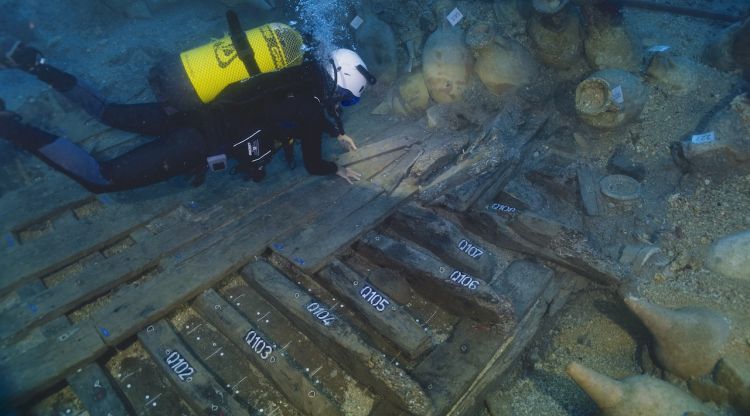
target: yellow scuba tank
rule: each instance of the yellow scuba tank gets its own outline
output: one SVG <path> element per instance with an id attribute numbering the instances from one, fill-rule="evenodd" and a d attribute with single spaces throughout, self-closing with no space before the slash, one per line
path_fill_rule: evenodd
<path id="1" fill-rule="evenodd" d="M 287 67 L 299 65 L 303 62 L 304 48 L 303 39 L 299 32 L 287 25 L 280 23 L 269 23 L 244 32 L 247 42 L 243 47 L 244 40 L 239 39 L 240 54 L 237 50 L 238 39 L 234 36 L 229 35 L 162 61 L 151 70 L 150 82 L 158 99 L 179 110 L 189 110 L 212 101 L 229 85 L 262 73 L 276 71 Z M 242 50 L 248 47 L 244 55 Z"/>

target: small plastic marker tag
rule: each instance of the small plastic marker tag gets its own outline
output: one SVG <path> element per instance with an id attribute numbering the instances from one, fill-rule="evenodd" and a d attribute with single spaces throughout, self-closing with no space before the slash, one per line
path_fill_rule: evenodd
<path id="1" fill-rule="evenodd" d="M 106 337 L 109 337 L 110 335 L 110 333 L 106 328 L 102 327 L 100 329 L 101 334 Z"/>
<path id="2" fill-rule="evenodd" d="M 6 242 L 6 246 L 9 247 L 13 247 L 15 244 L 15 240 L 12 234 L 10 233 L 6 233 L 4 236 L 4 238 Z"/>
<path id="3" fill-rule="evenodd" d="M 612 98 L 615 103 L 620 104 L 624 103 L 624 98 L 622 88 L 619 84 L 611 90 Z"/>
<path id="4" fill-rule="evenodd" d="M 105 194 L 99 194 L 97 198 L 101 203 L 105 205 L 109 205 L 113 203 L 113 201 L 110 196 L 109 196 Z"/>
<path id="5" fill-rule="evenodd" d="M 305 264 L 305 260 L 299 257 L 295 257 L 294 260 L 297 263 L 301 265 L 303 265 Z"/>
<path id="6" fill-rule="evenodd" d="M 700 144 L 705 143 L 712 142 L 716 139 L 715 134 L 712 130 L 711 132 L 706 133 L 692 136 L 691 141 L 694 144 Z"/>
<path id="7" fill-rule="evenodd" d="M 667 45 L 656 45 L 647 49 L 648 52 L 664 52 L 670 49 L 671 49 L 671 47 Z"/>
<path id="8" fill-rule="evenodd" d="M 272 244 L 272 247 L 277 250 L 282 251 L 284 250 L 284 245 L 281 243 L 276 243 Z"/>
<path id="9" fill-rule="evenodd" d="M 28 306 L 31 312 L 33 313 L 37 313 L 38 309 L 37 305 L 29 303 Z"/>
<path id="10" fill-rule="evenodd" d="M 351 27 L 352 27 L 356 30 L 357 29 L 361 26 L 364 21 L 361 17 L 357 15 L 354 18 L 350 23 Z"/>
<path id="11" fill-rule="evenodd" d="M 464 16 L 463 15 L 457 7 L 456 7 L 448 14 L 446 18 L 450 22 L 452 26 L 454 26 L 462 20 Z"/>

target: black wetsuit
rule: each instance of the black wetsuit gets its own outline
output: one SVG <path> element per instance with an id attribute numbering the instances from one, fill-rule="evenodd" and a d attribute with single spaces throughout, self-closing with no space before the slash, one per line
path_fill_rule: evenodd
<path id="1" fill-rule="evenodd" d="M 310 174 L 327 175 L 337 172 L 337 165 L 321 158 L 321 134 L 325 132 L 333 137 L 344 133 L 341 121 L 333 105 L 325 104 L 336 100 L 325 99 L 328 86 L 323 69 L 316 66 L 318 72 L 306 84 L 245 100 L 237 100 L 242 94 L 231 86 L 214 102 L 194 111 L 174 112 L 164 103 L 126 104 L 109 103 L 71 75 L 49 65 L 38 65 L 33 73 L 103 123 L 118 129 L 155 137 L 156 139 L 108 161 L 98 161 L 70 140 L 49 133 L 24 123 L 17 117 L 0 114 L 0 136 L 33 153 L 89 190 L 96 193 L 124 190 L 149 185 L 182 174 L 205 174 L 208 156 L 222 154 L 238 161 L 238 168 L 261 169 L 273 153 L 274 139 L 294 138 L 300 141 L 305 167 Z"/>

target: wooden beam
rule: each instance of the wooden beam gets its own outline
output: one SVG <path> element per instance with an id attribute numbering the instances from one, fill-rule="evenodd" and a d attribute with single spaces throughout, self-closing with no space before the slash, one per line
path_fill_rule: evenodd
<path id="1" fill-rule="evenodd" d="M 166 321 L 160 320 L 138 333 L 138 337 L 141 342 L 159 368 L 172 383 L 178 393 L 190 406 L 197 414 L 205 414 L 245 415 L 249 412 L 234 399 L 231 393 L 224 390 L 223 386 L 215 380 L 211 374 L 201 362 L 182 341 Z"/>
<path id="2" fill-rule="evenodd" d="M 19 404 L 59 381 L 76 369 L 87 364 L 95 359 L 105 351 L 106 347 L 91 322 L 86 320 L 71 326 L 67 331 L 55 338 L 51 338 L 27 350 L 23 343 L 19 343 L 6 347 L 9 351 L 3 351 L 3 359 L 0 363 L 0 373 L 4 377 L 3 387 L 0 391 L 0 403 Z"/>
<path id="3" fill-rule="evenodd" d="M 386 397 L 391 398 L 402 408 L 415 414 L 426 415 L 432 414 L 432 405 L 421 387 L 403 370 L 396 366 L 383 355 L 365 343 L 352 326 L 333 310 L 332 305 L 327 305 L 307 294 L 307 291 L 291 282 L 282 274 L 266 262 L 258 261 L 250 264 L 241 272 L 249 284 L 286 313 L 306 334 L 321 344 L 327 346 L 327 351 L 343 365 L 350 369 L 353 375 L 367 381 L 380 393 Z"/>
<path id="4" fill-rule="evenodd" d="M 471 211 L 462 221 L 463 225 L 497 245 L 504 248 L 525 253 L 557 263 L 595 281 L 606 285 L 615 286 L 626 280 L 628 272 L 621 265 L 606 257 L 589 242 L 587 237 L 581 232 L 567 227 L 562 224 L 530 212 L 517 211 L 511 214 L 499 212 L 491 213 L 481 211 Z"/>
<path id="5" fill-rule="evenodd" d="M 101 415 L 124 416 L 130 413 L 111 382 L 109 377 L 101 367 L 97 363 L 92 363 L 75 371 L 67 377 L 67 381 L 90 415 Z"/>
<path id="6" fill-rule="evenodd" d="M 513 311 L 509 299 L 497 295 L 486 281 L 449 266 L 424 249 L 371 231 L 361 239 L 356 248 L 377 264 L 387 267 L 394 267 L 403 270 L 415 289 L 421 291 L 422 295 L 458 316 L 469 317 L 478 321 L 503 326 L 512 325 L 514 321 Z"/>
<path id="7" fill-rule="evenodd" d="M 443 260 L 488 282 L 492 281 L 497 274 L 508 265 L 512 259 L 506 252 L 495 250 L 494 246 L 472 233 L 465 230 L 454 223 L 430 210 L 423 208 L 416 204 L 408 204 L 401 207 L 388 220 L 387 225 L 401 235 L 429 249 Z"/>
<path id="8" fill-rule="evenodd" d="M 363 318 L 376 331 L 394 344 L 412 360 L 418 358 L 432 346 L 432 340 L 426 331 L 416 323 L 414 318 L 404 311 L 393 299 L 389 299 L 380 288 L 339 261 L 334 261 L 319 272 L 317 280 L 347 301 Z"/>
<path id="9" fill-rule="evenodd" d="M 281 343 L 262 331 L 257 323 L 251 323 L 214 291 L 209 289 L 195 299 L 193 304 L 203 317 L 227 336 L 253 365 L 266 375 L 293 405 L 305 414 L 336 415 L 342 414 L 340 410 L 324 390 L 320 389 L 307 375 L 303 367 L 298 364 L 291 355 L 279 353 Z M 249 338 L 250 330 L 253 335 Z"/>

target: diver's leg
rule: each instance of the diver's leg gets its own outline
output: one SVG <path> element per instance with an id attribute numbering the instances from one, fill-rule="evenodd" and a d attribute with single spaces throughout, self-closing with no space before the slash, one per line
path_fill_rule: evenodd
<path id="1" fill-rule="evenodd" d="M 159 182 L 178 175 L 196 173 L 206 167 L 207 144 L 203 137 L 195 128 L 182 128 L 151 142 L 145 144 L 111 160 L 102 163 L 102 172 L 113 181 L 118 189 L 129 189 L 148 185 Z"/>
<path id="2" fill-rule="evenodd" d="M 24 123 L 19 116 L 11 112 L 0 110 L 0 137 L 9 141 L 19 147 L 32 153 L 57 170 L 67 175 L 92 192 L 102 192 L 107 190 L 112 183 L 103 173 L 99 163 L 86 151 L 64 137 L 59 137 Z"/>
<path id="3" fill-rule="evenodd" d="M 19 147 L 29 151 L 57 170 L 65 174 L 92 192 L 99 193 L 130 189 L 152 184 L 180 174 L 194 172 L 205 165 L 206 145 L 201 135 L 195 129 L 180 129 L 160 139 L 148 143 L 109 161 L 99 162 L 83 149 L 66 138 L 56 136 L 22 122 L 18 115 L 0 109 L 0 138 L 4 138 Z"/>
<path id="4" fill-rule="evenodd" d="M 34 75 L 40 80 L 48 84 L 67 98 L 79 106 L 89 114 L 105 124 L 118 129 L 151 136 L 158 136 L 166 134 L 179 128 L 180 124 L 176 117 L 168 115 L 161 104 L 157 103 L 131 104 L 118 104 L 110 103 L 89 86 L 81 82 L 73 75 L 47 64 L 39 51 L 16 41 L 5 54 L 1 61 L 4 67 L 19 69 Z"/>
<path id="5" fill-rule="evenodd" d="M 49 84 L 67 98 L 78 105 L 89 114 L 103 123 L 117 129 L 152 136 L 158 136 L 166 134 L 179 128 L 176 117 L 170 117 L 160 103 L 121 104 L 111 103 L 99 95 L 94 89 L 78 80 L 72 75 L 46 64 L 40 64 L 35 67 L 32 73 L 39 79 Z"/>

